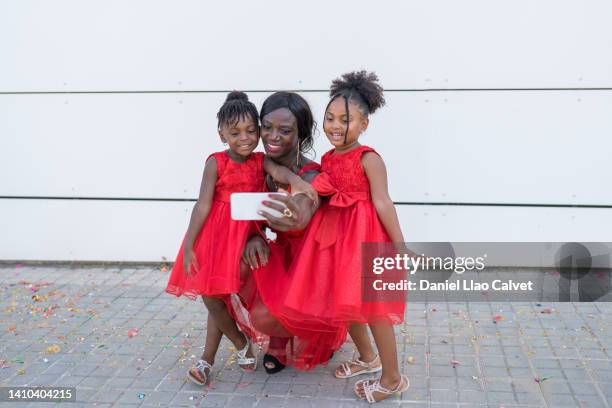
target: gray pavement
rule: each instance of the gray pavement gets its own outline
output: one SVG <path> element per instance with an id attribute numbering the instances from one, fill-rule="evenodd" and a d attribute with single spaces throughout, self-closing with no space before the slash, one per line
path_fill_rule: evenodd
<path id="1" fill-rule="evenodd" d="M 223 340 L 210 385 L 202 388 L 186 380 L 186 373 L 195 358 L 202 352 L 205 333 L 206 311 L 201 303 L 164 294 L 168 272 L 156 267 L 99 267 L 8 265 L 0 265 L 0 386 L 77 386 L 77 402 L 58 404 L 65 407 L 88 406 L 118 407 L 122 406 L 315 407 L 347 407 L 368 405 L 355 399 L 352 388 L 357 379 L 339 380 L 332 377 L 333 368 L 355 352 L 349 342 L 334 356 L 331 365 L 307 373 L 289 369 L 269 377 L 260 366 L 255 373 L 244 373 L 235 366 L 230 344 Z M 406 324 L 396 327 L 402 371 L 410 376 L 411 386 L 407 392 L 377 405 L 399 407 L 612 407 L 612 303 L 412 303 L 408 302 Z M 31 407 L 58 406 L 50 403 L 29 403 Z M 0 403 L 4 406 L 15 407 L 23 403 Z"/>

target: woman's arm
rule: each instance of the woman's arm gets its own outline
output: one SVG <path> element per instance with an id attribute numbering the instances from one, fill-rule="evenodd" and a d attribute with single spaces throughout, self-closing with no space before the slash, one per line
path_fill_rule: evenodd
<path id="1" fill-rule="evenodd" d="M 211 207 L 214 194 L 214 189 L 217 178 L 217 165 L 215 157 L 212 157 L 206 162 L 201 183 L 199 197 L 193 208 L 187 232 L 185 238 L 183 248 L 184 255 L 183 264 L 185 272 L 188 276 L 192 274 L 190 268 L 193 262 L 194 269 L 197 274 L 199 267 L 193 248 L 195 240 L 199 233 L 209 213 Z"/>
<path id="2" fill-rule="evenodd" d="M 271 193 L 270 197 L 278 201 L 282 201 L 292 212 L 292 217 L 276 217 L 267 212 L 263 211 L 260 213 L 267 221 L 269 226 L 275 230 L 280 231 L 288 231 L 301 230 L 305 228 L 318 208 L 320 203 L 317 194 L 315 201 L 306 194 L 297 194 L 293 195 L 277 194 Z M 314 170 L 303 173 L 301 177 L 306 182 L 310 184 L 319 173 Z M 283 213 L 285 207 L 266 200 L 263 204 L 268 207 Z M 283 189 L 278 191 L 286 193 Z"/>
<path id="3" fill-rule="evenodd" d="M 270 174 L 273 179 L 282 184 L 291 185 L 292 192 L 295 194 L 304 193 L 308 195 L 314 200 L 317 195 L 317 193 L 311 185 L 286 167 L 277 164 L 273 160 L 266 156 L 264 159 L 264 169 L 266 173 Z"/>
<path id="4" fill-rule="evenodd" d="M 378 154 L 371 152 L 366 152 L 362 157 L 361 162 L 369 181 L 372 200 L 379 218 L 392 241 L 397 244 L 401 243 L 400 249 L 404 249 L 404 239 L 394 205 L 388 193 L 387 173 L 385 165 L 382 159 Z"/>

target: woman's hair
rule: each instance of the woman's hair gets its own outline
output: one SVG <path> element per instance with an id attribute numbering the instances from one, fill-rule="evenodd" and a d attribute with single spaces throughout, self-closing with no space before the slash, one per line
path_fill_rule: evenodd
<path id="1" fill-rule="evenodd" d="M 258 127 L 259 125 L 257 109 L 253 103 L 249 101 L 248 97 L 244 92 L 238 91 L 233 91 L 228 94 L 224 103 L 219 110 L 217 114 L 218 122 L 218 128 L 220 129 L 223 124 L 228 125 L 235 124 L 240 120 L 249 118 L 253 121 L 254 125 Z"/>
<path id="2" fill-rule="evenodd" d="M 268 114 L 278 109 L 287 108 L 295 117 L 297 122 L 298 138 L 300 142 L 300 152 L 305 153 L 311 150 L 313 146 L 313 133 L 316 127 L 312 112 L 308 103 L 301 96 L 296 93 L 290 92 L 284 92 L 280 91 L 270 95 L 264 102 L 261 109 L 260 114 L 261 119 Z"/>
<path id="3" fill-rule="evenodd" d="M 333 79 L 330 89 L 330 103 L 338 97 L 344 97 L 347 102 L 351 100 L 357 103 L 366 116 L 374 112 L 379 108 L 385 105 L 385 100 L 383 96 L 383 88 L 378 82 L 378 76 L 374 73 L 363 70 L 344 74 L 341 78 Z"/>

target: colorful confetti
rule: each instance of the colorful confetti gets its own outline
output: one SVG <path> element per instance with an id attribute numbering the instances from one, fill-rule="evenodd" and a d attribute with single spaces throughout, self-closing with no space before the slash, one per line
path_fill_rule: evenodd
<path id="1" fill-rule="evenodd" d="M 46 352 L 46 353 L 51 354 L 55 354 L 60 352 L 61 351 L 61 347 L 58 345 L 54 345 L 47 347 Z"/>

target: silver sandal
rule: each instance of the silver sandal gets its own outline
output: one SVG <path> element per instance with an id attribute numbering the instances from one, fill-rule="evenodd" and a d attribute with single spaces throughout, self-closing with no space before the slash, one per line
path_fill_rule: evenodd
<path id="1" fill-rule="evenodd" d="M 358 375 L 378 372 L 382 370 L 382 366 L 378 355 L 371 361 L 372 362 L 367 363 L 357 359 L 347 362 L 345 362 L 338 368 L 342 368 L 344 370 L 344 374 L 338 375 L 337 371 L 334 373 L 335 377 L 341 379 L 345 379 L 353 377 Z M 364 368 L 364 370 L 360 370 L 354 373 L 351 369 L 351 365 L 356 365 Z"/>
<path id="2" fill-rule="evenodd" d="M 361 380 L 356 383 L 354 387 L 355 393 L 357 394 L 358 398 L 362 399 L 358 391 L 359 385 L 363 385 L 363 389 L 366 399 L 369 403 L 373 403 L 382 401 L 390 396 L 404 392 L 409 388 L 410 382 L 407 376 L 401 374 L 401 378 L 400 382 L 394 390 L 390 390 L 382 386 L 379 379 L 371 379 Z M 376 401 L 373 395 L 374 391 L 386 395 L 382 400 Z"/>
<path id="3" fill-rule="evenodd" d="M 199 385 L 205 385 L 209 379 L 209 375 L 212 371 L 212 366 L 207 361 L 200 359 L 196 364 L 196 365 L 189 370 L 188 377 L 191 381 Z M 192 373 L 193 368 L 197 369 L 204 379 L 204 383 Z M 205 371 L 206 369 L 210 370 L 208 376 Z"/>
<path id="4" fill-rule="evenodd" d="M 237 363 L 242 370 L 246 372 L 251 372 L 256 370 L 257 366 L 257 357 L 256 352 L 254 357 L 247 357 L 246 355 L 252 345 L 251 341 L 247 336 L 246 340 L 247 340 L 245 347 L 243 349 L 236 352 L 237 358 Z M 255 366 L 251 369 L 247 369 L 240 366 L 246 365 L 250 365 L 252 364 Z"/>

